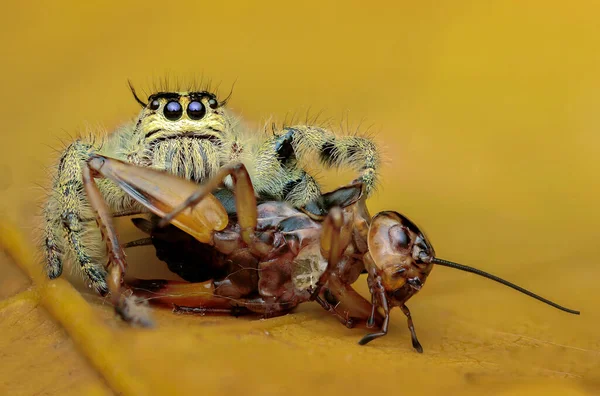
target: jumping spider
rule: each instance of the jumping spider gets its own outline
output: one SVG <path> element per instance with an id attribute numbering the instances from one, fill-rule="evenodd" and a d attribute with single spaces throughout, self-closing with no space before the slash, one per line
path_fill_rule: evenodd
<path id="1" fill-rule="evenodd" d="M 226 101 L 219 102 L 215 94 L 207 91 L 175 92 L 157 92 L 149 96 L 145 104 L 130 85 L 134 98 L 143 107 L 136 119 L 124 125 L 102 139 L 82 138 L 71 143 L 61 155 L 55 180 L 44 210 L 45 222 L 43 241 L 48 276 L 53 279 L 62 274 L 64 257 L 68 257 L 78 264 L 89 285 L 102 295 L 107 293 L 105 264 L 108 260 L 100 229 L 94 220 L 94 216 L 83 187 L 82 177 L 86 162 L 93 154 L 100 154 L 141 166 L 156 168 L 201 183 L 213 177 L 222 166 L 234 162 L 242 162 L 249 171 L 258 198 L 285 201 L 300 209 L 310 205 L 313 213 L 318 211 L 321 194 L 318 182 L 301 166 L 301 160 L 310 154 L 317 154 L 325 167 L 351 167 L 360 173 L 357 180 L 363 183 L 366 197 L 372 192 L 377 181 L 380 155 L 376 146 L 369 138 L 354 136 L 337 136 L 327 129 L 308 125 L 285 127 L 268 137 L 261 134 L 248 137 L 248 133 L 225 108 Z M 110 181 L 102 179 L 96 182 L 113 216 L 131 215 L 146 212 L 141 206 Z"/>

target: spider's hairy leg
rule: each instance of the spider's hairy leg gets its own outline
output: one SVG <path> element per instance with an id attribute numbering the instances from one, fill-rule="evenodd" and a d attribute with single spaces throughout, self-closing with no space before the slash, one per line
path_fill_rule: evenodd
<path id="1" fill-rule="evenodd" d="M 320 187 L 314 178 L 299 166 L 293 146 L 293 133 L 286 133 L 266 140 L 259 148 L 254 161 L 254 173 L 253 181 L 255 189 L 261 197 L 276 200 L 283 200 L 296 207 L 301 207 L 321 196 Z"/>
<path id="2" fill-rule="evenodd" d="M 337 136 L 329 130 L 323 128 L 305 125 L 299 125 L 285 128 L 282 136 L 290 136 L 294 156 L 300 160 L 311 153 L 317 153 L 322 164 L 328 167 L 348 167 L 357 171 L 359 175 L 356 181 L 363 182 L 367 197 L 373 192 L 377 184 L 381 157 L 378 147 L 371 139 L 361 136 Z"/>
<path id="3" fill-rule="evenodd" d="M 52 190 L 44 210 L 45 223 L 44 230 L 43 245 L 46 261 L 46 271 L 49 278 L 53 279 L 61 275 L 65 258 L 71 258 L 80 268 L 85 278 L 99 294 L 104 295 L 108 292 L 105 278 L 106 272 L 102 264 L 106 259 L 106 251 L 100 230 L 94 220 L 94 214 L 91 208 L 84 190 L 82 175 L 82 168 L 91 154 L 101 150 L 102 144 L 91 139 L 81 139 L 75 141 L 66 148 L 60 159 Z M 104 180 L 100 180 L 98 184 L 102 193 L 112 210 L 134 209 L 128 197 L 114 185 Z"/>
<path id="4" fill-rule="evenodd" d="M 94 150 L 93 143 L 77 140 L 67 147 L 60 159 L 57 173 L 50 197 L 44 211 L 45 218 L 44 241 L 44 247 L 46 259 L 46 270 L 49 278 L 53 279 L 61 275 L 65 254 L 71 253 L 94 288 L 101 294 L 106 294 L 107 290 L 104 269 L 96 264 L 92 252 L 97 252 L 99 246 L 87 247 L 91 234 L 89 225 L 83 220 L 86 213 L 85 195 L 81 175 L 81 162 Z"/>

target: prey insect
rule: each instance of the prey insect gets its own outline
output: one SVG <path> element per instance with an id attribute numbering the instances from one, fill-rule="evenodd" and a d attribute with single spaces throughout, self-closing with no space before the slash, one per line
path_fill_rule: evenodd
<path id="1" fill-rule="evenodd" d="M 301 303 L 314 299 L 349 327 L 361 320 L 365 322 L 372 315 L 370 303 L 349 287 L 365 268 L 355 252 L 351 237 L 354 229 L 354 204 L 363 195 L 363 184 L 357 183 L 323 195 L 322 200 L 329 213 L 320 221 L 316 221 L 306 214 L 284 202 L 272 201 L 257 204 L 253 187 L 244 165 L 240 164 L 224 167 L 217 176 L 201 186 L 169 174 L 96 155 L 89 160 L 90 175 L 109 178 L 155 215 L 162 216 L 198 241 L 192 259 L 196 260 L 196 267 L 179 273 L 185 278 L 197 282 L 185 284 L 163 281 L 136 281 L 126 286 L 135 289 L 137 297 L 151 297 L 153 302 L 179 305 L 179 310 L 209 314 L 229 312 L 238 314 L 252 312 L 268 317 L 288 312 Z M 135 317 L 128 315 L 122 286 L 125 272 L 124 261 L 117 259 L 123 254 L 109 216 L 99 209 L 98 221 L 105 233 L 113 259 L 109 271 L 109 288 L 118 313 L 127 321 L 137 321 Z M 233 178 L 234 196 L 234 221 L 230 221 L 227 210 L 212 193 L 228 175 Z M 95 182 L 86 174 L 86 190 L 95 207 L 102 208 L 103 203 L 95 200 L 99 196 Z M 326 282 L 328 292 L 347 308 L 341 313 L 328 303 L 323 288 Z M 139 228 L 150 230 L 155 228 L 149 220 L 135 219 Z M 165 230 L 162 234 L 175 243 L 170 248 L 179 249 L 176 245 L 177 237 L 173 231 Z M 173 208 L 180 207 L 181 201 L 185 207 L 179 214 L 167 215 Z M 194 204 L 188 208 L 185 198 L 189 196 Z M 376 314 L 375 321 L 381 323 L 383 319 Z M 220 193 L 232 193 L 226 189 L 220 189 Z"/>
<path id="2" fill-rule="evenodd" d="M 317 182 L 302 166 L 310 155 L 317 155 L 321 165 L 327 167 L 350 167 L 358 172 L 357 180 L 363 183 L 367 195 L 372 192 L 377 182 L 380 157 L 377 147 L 369 138 L 357 136 L 337 136 L 327 129 L 310 125 L 285 126 L 270 136 L 244 127 L 225 107 L 227 99 L 220 102 L 214 93 L 193 88 L 183 92 L 162 91 L 153 93 L 144 102 L 131 87 L 134 98 L 143 107 L 136 118 L 105 137 L 81 138 L 70 144 L 61 155 L 52 189 L 44 210 L 45 223 L 42 247 L 45 254 L 47 275 L 52 279 L 62 275 L 64 260 L 70 259 L 80 270 L 88 284 L 100 294 L 105 295 L 108 290 L 104 263 L 109 260 L 102 245 L 102 230 L 94 223 L 94 213 L 98 209 L 84 191 L 84 179 L 89 171 L 85 162 L 97 154 L 115 158 L 138 166 L 159 169 L 198 183 L 203 183 L 216 176 L 221 168 L 233 163 L 243 163 L 250 173 L 257 195 L 262 198 L 288 202 L 297 209 L 309 205 L 319 208 L 322 204 L 320 188 Z M 96 198 L 104 200 L 103 217 L 138 214 L 147 210 L 111 181 L 101 179 L 97 184 Z M 320 207 L 321 216 L 326 212 Z"/>
<path id="3" fill-rule="evenodd" d="M 168 246 L 172 233 L 160 232 L 160 227 L 170 222 L 205 245 L 211 254 L 223 254 L 224 258 L 210 257 L 208 271 L 193 281 L 202 281 L 202 276 L 217 278 L 210 281 L 208 295 L 205 283 L 186 284 L 164 281 L 141 282 L 134 286 L 155 302 L 180 305 L 175 300 L 184 302 L 182 311 L 206 314 L 229 312 L 240 313 L 240 308 L 268 316 L 285 312 L 302 302 L 314 299 L 337 316 L 348 326 L 353 325 L 352 317 L 367 321 L 367 327 L 380 326 L 380 330 L 363 337 L 359 343 L 364 344 L 387 334 L 391 309 L 396 306 L 406 315 L 414 349 L 422 352 L 406 302 L 423 287 L 434 264 L 450 267 L 483 276 L 503 284 L 568 313 L 579 314 L 509 282 L 483 271 L 436 257 L 433 247 L 423 232 L 405 216 L 393 211 L 380 212 L 371 218 L 361 197 L 362 184 L 355 184 L 324 195 L 324 201 L 328 202 L 328 215 L 320 223 L 281 202 L 269 202 L 257 205 L 250 180 L 242 164 L 222 169 L 217 177 L 199 187 L 184 200 L 188 182 L 169 175 L 152 175 L 155 171 L 139 168 L 96 155 L 90 162 L 90 168 L 115 182 L 161 219 L 157 225 L 137 223 L 150 232 L 155 246 L 166 241 L 167 263 L 174 257 L 168 249 L 178 249 L 177 245 Z M 235 221 L 210 228 L 193 223 L 194 212 L 211 198 L 211 208 L 217 208 L 212 193 L 229 174 L 233 177 L 235 188 Z M 367 270 L 372 300 L 366 315 L 364 300 L 350 287 L 363 269 Z M 179 274 L 207 263 L 203 253 L 195 257 L 191 254 L 180 264 Z M 335 309 L 336 299 L 347 307 L 345 316 Z M 146 180 L 156 180 L 151 189 L 138 180 L 143 173 Z"/>
<path id="4" fill-rule="evenodd" d="M 243 241 L 239 223 L 232 216 L 232 222 L 223 230 L 214 233 L 214 245 L 199 242 L 174 226 L 158 227 L 156 217 L 149 220 L 139 218 L 133 219 L 136 226 L 149 234 L 151 240 L 141 239 L 124 246 L 155 244 L 158 257 L 167 263 L 171 271 L 181 276 L 186 282 L 159 280 L 138 280 L 127 282 L 126 286 L 134 292 L 136 297 L 141 297 L 154 304 L 173 307 L 176 312 L 202 314 L 228 314 L 236 316 L 253 313 L 267 318 L 288 313 L 298 305 L 310 301 L 316 301 L 348 327 L 367 322 L 371 313 L 371 304 L 349 286 L 358 278 L 364 266 L 343 248 L 344 242 L 342 235 L 351 230 L 352 211 L 337 206 L 333 207 L 321 224 L 284 203 L 270 201 L 258 204 L 256 231 L 261 234 L 260 239 L 268 242 L 269 247 L 266 253 L 253 252 Z M 360 186 L 350 186 L 325 195 L 329 199 L 352 199 L 360 193 Z M 380 325 L 383 319 L 378 314 L 375 320 Z"/>

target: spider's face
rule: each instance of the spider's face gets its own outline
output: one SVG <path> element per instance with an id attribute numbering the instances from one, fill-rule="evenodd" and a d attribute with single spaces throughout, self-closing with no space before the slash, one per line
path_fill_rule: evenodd
<path id="1" fill-rule="evenodd" d="M 216 141 L 220 140 L 225 129 L 226 125 L 224 110 L 214 94 L 204 91 L 199 92 L 160 92 L 152 95 L 148 98 L 148 102 L 141 112 L 135 129 L 142 132 L 146 143 L 154 145 L 164 140 L 186 138 Z"/>

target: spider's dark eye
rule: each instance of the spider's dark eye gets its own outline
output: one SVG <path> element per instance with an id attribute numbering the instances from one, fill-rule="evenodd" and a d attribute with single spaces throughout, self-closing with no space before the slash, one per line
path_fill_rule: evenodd
<path id="1" fill-rule="evenodd" d="M 180 103 L 176 101 L 171 101 L 166 104 L 166 105 L 164 109 L 164 114 L 166 118 L 172 121 L 178 120 L 181 116 L 183 111 L 182 107 Z"/>
<path id="2" fill-rule="evenodd" d="M 389 229 L 389 234 L 390 240 L 395 247 L 405 249 L 409 247 L 410 240 L 409 237 L 403 228 L 399 225 L 395 225 Z"/>
<path id="3" fill-rule="evenodd" d="M 187 109 L 187 113 L 191 120 L 198 120 L 204 117 L 205 113 L 206 115 L 206 110 L 203 104 L 199 101 L 194 101 L 190 102 Z"/>
<path id="4" fill-rule="evenodd" d="M 208 103 L 211 108 L 212 109 L 216 109 L 219 105 L 217 100 L 215 99 L 210 99 Z"/>
<path id="5" fill-rule="evenodd" d="M 156 110 L 160 107 L 160 103 L 159 100 L 155 99 L 150 103 L 149 108 L 152 110 Z"/>

